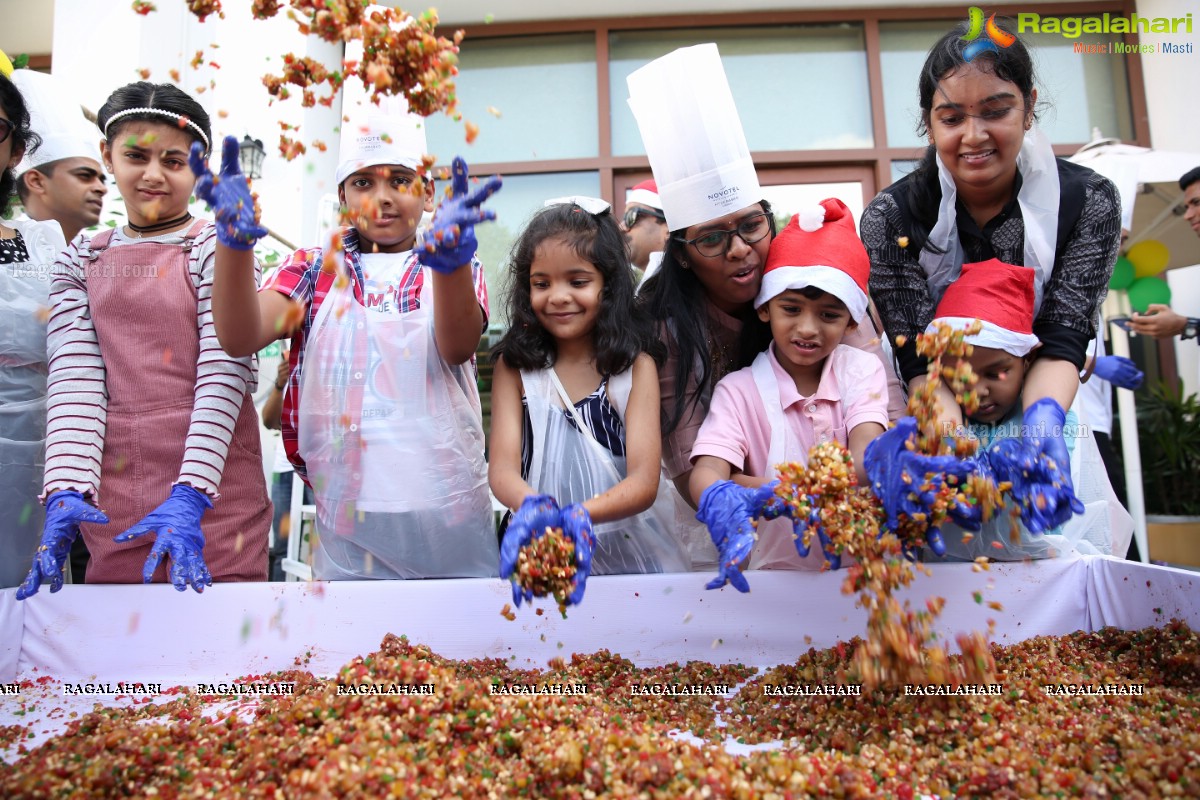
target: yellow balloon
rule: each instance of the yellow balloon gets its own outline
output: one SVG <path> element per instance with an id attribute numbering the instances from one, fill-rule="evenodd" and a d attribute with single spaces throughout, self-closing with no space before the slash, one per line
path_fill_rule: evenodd
<path id="1" fill-rule="evenodd" d="M 1125 253 L 1128 260 L 1134 265 L 1136 278 L 1143 278 L 1157 275 L 1165 269 L 1170 259 L 1169 249 L 1162 242 L 1155 240 L 1145 240 L 1134 245 Z"/>
<path id="2" fill-rule="evenodd" d="M 11 78 L 14 68 L 13 64 L 6 54 L 0 49 L 0 75 Z"/>

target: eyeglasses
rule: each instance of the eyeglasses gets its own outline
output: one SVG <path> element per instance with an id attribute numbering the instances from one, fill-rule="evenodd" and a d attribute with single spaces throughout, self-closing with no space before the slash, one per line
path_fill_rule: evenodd
<path id="1" fill-rule="evenodd" d="M 2 143 L 8 139 L 11 134 L 14 127 L 13 123 L 9 119 L 0 118 L 0 143 Z"/>
<path id="2" fill-rule="evenodd" d="M 715 230 L 690 240 L 678 238 L 675 240 L 685 244 L 693 245 L 702 256 L 713 258 L 725 255 L 732 243 L 732 238 L 735 234 L 748 245 L 756 243 L 772 232 L 774 226 L 772 217 L 764 212 L 744 218 L 734 230 Z"/>
<path id="3" fill-rule="evenodd" d="M 626 229 L 633 229 L 640 217 L 651 217 L 660 221 L 665 221 L 665 217 L 663 213 L 652 209 L 646 208 L 631 207 L 625 210 L 622 220 Z"/>

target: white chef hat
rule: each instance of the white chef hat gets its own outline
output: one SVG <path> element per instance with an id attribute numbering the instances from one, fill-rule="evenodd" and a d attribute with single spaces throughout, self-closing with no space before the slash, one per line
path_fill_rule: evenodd
<path id="1" fill-rule="evenodd" d="M 416 170 L 420 165 L 427 151 L 425 118 L 409 112 L 407 102 L 402 96 L 381 96 L 378 103 L 372 103 L 362 82 L 350 76 L 343 85 L 343 123 L 341 127 L 338 164 L 335 174 L 335 183 L 340 186 L 345 179 L 358 170 L 372 166 L 397 165 Z M 362 61 L 363 45 L 361 38 L 347 41 L 345 55 L 346 61 Z M 365 13 L 369 13 L 379 6 L 370 6 Z"/>
<path id="2" fill-rule="evenodd" d="M 709 221 L 763 200 L 762 193 L 716 44 L 711 43 L 677 49 L 628 75 L 629 103 L 643 139 L 669 229 L 678 230 Z"/>
<path id="3" fill-rule="evenodd" d="M 70 94 L 62 84 L 50 75 L 27 69 L 16 69 L 10 78 L 21 93 L 31 115 L 31 128 L 41 139 L 41 144 L 34 152 L 25 154 L 16 171 L 18 176 L 30 169 L 68 158 L 86 157 L 100 163 L 101 156 L 99 147 L 100 131 L 84 117 L 80 102 Z"/>

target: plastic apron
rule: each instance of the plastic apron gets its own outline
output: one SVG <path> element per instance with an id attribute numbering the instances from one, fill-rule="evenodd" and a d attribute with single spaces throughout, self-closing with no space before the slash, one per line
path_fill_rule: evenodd
<path id="1" fill-rule="evenodd" d="M 796 550 L 792 522 L 788 517 L 772 520 L 758 520 L 757 541 L 750 555 L 750 569 L 821 570 L 826 562 L 819 542 L 813 535 L 809 555 L 802 559 Z M 757 356 L 751 367 L 754 380 L 764 407 L 771 432 L 771 440 L 767 462 L 772 473 L 780 463 L 807 463 L 808 454 L 802 448 L 787 426 L 776 380 L 767 351 Z M 824 436 L 846 441 L 844 429 L 839 437 L 837 431 L 824 432 Z M 843 567 L 849 559 L 843 558 Z"/>
<path id="2" fill-rule="evenodd" d="M 313 562 L 314 577 L 322 580 L 497 576 L 499 558 L 494 516 L 487 483 L 481 408 L 471 365 L 449 366 L 438 354 L 433 333 L 433 284 L 429 270 L 425 271 L 419 308 L 396 316 L 369 311 L 354 299 L 348 278 L 340 273 L 321 306 L 307 338 L 299 408 L 298 443 L 316 499 L 317 512 Z M 385 422 L 372 421 L 368 431 L 363 430 L 363 397 L 368 387 L 393 399 Z M 363 460 L 369 451 L 371 474 L 365 474 Z"/>
<path id="3" fill-rule="evenodd" d="M 43 477 L 46 419 L 47 366 L 45 313 L 50 287 L 48 263 L 38 263 L 39 258 L 52 257 L 48 251 L 39 253 L 35 238 L 20 225 L 31 260 L 21 264 L 0 264 L 0 522 L 0 589 L 18 586 L 27 574 L 43 528 L 44 509 L 36 499 L 41 491 Z"/>
<path id="4" fill-rule="evenodd" d="M 715 571 L 718 565 L 719 554 L 711 539 L 711 535 L 706 526 L 696 518 L 697 511 L 678 490 L 672 480 L 667 479 L 664 470 L 660 484 L 660 495 L 664 493 L 671 498 L 673 507 L 675 536 L 681 547 L 688 556 L 691 571 Z"/>
<path id="5" fill-rule="evenodd" d="M 1077 497 L 1085 506 L 1084 514 L 1075 515 L 1063 525 L 1041 535 L 1032 534 L 1017 520 L 1017 541 L 1012 541 L 1012 523 L 1006 507 L 998 509 L 995 517 L 967 542 L 962 542 L 962 530 L 953 525 L 946 525 L 943 531 L 947 554 L 941 559 L 927 555 L 925 561 L 968 561 L 983 556 L 999 561 L 1015 561 L 1064 557 L 1077 552 L 1083 554 L 1125 555 L 1133 530 L 1133 519 L 1115 496 L 1094 438 L 1086 429 L 1086 420 L 1081 424 L 1078 417 L 1078 398 L 1066 420 L 1066 441 L 1070 455 L 1072 483 Z M 998 438 L 1019 436 L 1021 413 L 1019 409 L 1000 425 L 976 430 L 985 446 Z"/>
<path id="6" fill-rule="evenodd" d="M 614 455 L 595 439 L 566 394 L 552 369 L 520 372 L 532 430 L 533 449 L 528 482 L 537 492 L 553 496 L 561 506 L 583 502 L 610 489 L 624 479 L 627 472 L 626 458 Z M 669 573 L 690 571 L 690 560 L 673 533 L 674 505 L 660 475 L 660 487 L 655 503 L 647 510 L 634 516 L 594 525 L 596 541 L 591 574 Z M 609 379 L 608 388 L 610 402 L 623 420 L 631 385 L 631 370 Z"/>
<path id="7" fill-rule="evenodd" d="M 108 525 L 83 524 L 80 529 L 91 554 L 85 583 L 139 583 L 155 537 L 147 536 L 122 544 L 112 540 L 165 502 L 182 464 L 194 413 L 200 344 L 197 316 L 198 290 L 191 273 L 192 241 L 208 223 L 199 219 L 185 235 L 183 244 L 149 241 L 110 246 L 112 231 L 102 232 L 91 240 L 87 287 L 88 302 L 105 367 L 105 388 L 108 396 L 98 501 L 110 520 Z M 267 580 L 267 548 L 272 512 L 263 472 L 258 415 L 248 389 L 241 401 L 218 487 L 221 493 L 199 523 L 206 540 L 203 556 L 215 582 L 246 582 Z M 166 582 L 169 567 L 164 559 L 154 574 L 153 582 Z"/>

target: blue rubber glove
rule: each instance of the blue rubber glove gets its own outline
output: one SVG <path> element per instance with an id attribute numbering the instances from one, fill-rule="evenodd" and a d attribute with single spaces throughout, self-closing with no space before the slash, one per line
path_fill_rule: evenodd
<path id="1" fill-rule="evenodd" d="M 1063 494 L 1060 488 L 1053 486 L 1052 476 L 1047 469 L 1043 458 L 1027 443 L 1018 439 L 1002 439 L 993 443 L 987 450 L 985 455 L 997 483 L 1004 481 L 1011 483 L 1010 495 L 1018 505 L 1023 524 L 1031 533 L 1043 533 L 1054 528 L 1058 523 L 1060 500 Z"/>
<path id="2" fill-rule="evenodd" d="M 1064 523 L 1073 515 L 1084 513 L 1084 505 L 1075 497 L 1070 472 L 1070 459 L 1064 436 L 1066 413 L 1053 398 L 1042 398 L 1025 410 L 1022 426 L 1022 447 L 1018 449 L 1010 445 L 989 448 L 988 460 L 998 480 L 1010 480 L 1013 484 L 1012 497 L 1020 503 L 1022 520 L 1031 533 L 1043 533 Z"/>
<path id="3" fill-rule="evenodd" d="M 168 498 L 139 522 L 113 539 L 118 543 L 128 542 L 150 533 L 156 534 L 156 540 L 144 565 L 142 582 L 151 583 L 154 573 L 164 556 L 170 557 L 169 579 L 178 591 L 185 591 L 189 584 L 198 594 L 213 583 L 211 575 L 203 558 L 205 539 L 200 527 L 200 519 L 205 511 L 213 507 L 206 494 L 188 485 L 174 484 Z"/>
<path id="4" fill-rule="evenodd" d="M 421 264 L 443 274 L 449 274 L 470 263 L 478 248 L 473 226 L 478 223 L 496 218 L 493 210 L 481 208 L 482 203 L 502 187 L 500 176 L 492 176 L 482 185 L 472 190 L 469 186 L 468 166 L 460 156 L 453 160 L 451 193 L 439 205 L 429 226 L 419 231 L 414 249 Z"/>
<path id="5" fill-rule="evenodd" d="M 806 558 L 811 550 L 811 543 L 806 546 L 804 542 L 804 535 L 810 527 L 816 534 L 823 553 L 832 571 L 840 568 L 840 555 L 833 550 L 832 542 L 826 532 L 821 521 L 818 503 L 819 498 L 811 494 L 808 498 L 811 510 L 805 518 L 793 518 L 793 530 L 796 538 L 794 543 L 798 554 L 801 558 Z"/>
<path id="6" fill-rule="evenodd" d="M 1113 355 L 1106 355 L 1095 359 L 1093 374 L 1123 389 L 1136 390 L 1143 382 L 1144 374 L 1131 359 Z"/>
<path id="7" fill-rule="evenodd" d="M 520 507 L 512 516 L 500 546 L 499 575 L 502 579 L 509 579 L 513 574 L 517 566 L 520 550 L 536 537 L 544 536 L 546 528 L 560 527 L 561 512 L 556 500 L 548 495 L 532 495 L 525 498 Z M 513 603 L 519 608 L 523 602 L 532 600 L 532 592 L 522 590 L 517 581 L 512 580 Z M 587 554 L 589 571 L 591 552 Z"/>
<path id="8" fill-rule="evenodd" d="M 62 588 L 64 580 L 63 569 L 74 541 L 79 534 L 79 524 L 83 522 L 99 524 L 106 524 L 110 521 L 105 514 L 85 501 L 81 493 L 72 490 L 56 491 L 47 498 L 43 533 L 29 573 L 16 592 L 17 600 L 23 600 L 37 593 L 43 580 L 50 579 L 50 593 L 56 593 Z"/>
<path id="9" fill-rule="evenodd" d="M 755 543 L 753 520 L 761 517 L 774 518 L 784 514 L 785 506 L 774 492 L 778 480 L 752 490 L 729 480 L 713 482 L 702 494 L 696 518 L 708 527 L 712 540 L 719 552 L 718 576 L 705 585 L 707 589 L 718 589 L 729 583 L 740 592 L 749 592 L 749 584 L 740 571 L 740 564 L 750 553 Z"/>
<path id="10" fill-rule="evenodd" d="M 940 489 L 951 475 L 957 479 L 956 485 L 963 483 L 970 474 L 979 468 L 975 458 L 960 458 L 956 456 L 926 456 L 908 449 L 907 442 L 916 440 L 917 420 L 912 416 L 900 418 L 896 425 L 868 444 L 864 456 L 864 465 L 873 491 L 882 504 L 887 516 L 886 527 L 894 531 L 899 527 L 901 514 L 911 518 L 918 514 L 928 516 Z M 926 542 L 934 554 L 940 556 L 945 554 L 945 545 L 938 526 L 929 525 L 926 532 Z M 966 504 L 955 500 L 949 514 L 952 518 L 970 521 L 977 512 Z M 924 484 L 930 484 L 927 490 L 919 491 Z"/>
<path id="11" fill-rule="evenodd" d="M 239 144 L 234 136 L 226 136 L 223 143 L 222 164 L 218 176 L 212 173 L 204 156 L 203 148 L 199 142 L 194 142 L 190 150 L 189 165 L 198 179 L 193 192 L 197 198 L 207 203 L 213 210 L 216 220 L 216 233 L 219 242 L 232 249 L 245 251 L 253 249 L 257 241 L 267 235 L 268 230 L 255 221 L 255 205 L 247 180 L 241 171 L 239 160 Z"/>
<path id="12" fill-rule="evenodd" d="M 561 510 L 561 525 L 564 535 L 572 539 L 575 545 L 576 563 L 576 571 L 574 581 L 574 589 L 566 601 L 566 605 L 576 605 L 581 602 L 586 586 L 586 581 L 590 574 L 592 558 L 595 542 L 590 515 L 582 504 L 571 504 Z"/>
<path id="13" fill-rule="evenodd" d="M 983 453 L 983 459 L 997 484 L 1007 482 L 1011 484 L 1010 495 L 1017 500 L 1022 509 L 1022 516 L 1027 528 L 1031 528 L 1029 515 L 1024 503 L 1020 499 L 1029 495 L 1029 484 L 1035 480 L 1039 461 L 1038 455 L 1030 446 L 1020 439 L 1012 438 L 1002 438 L 993 442 Z"/>

